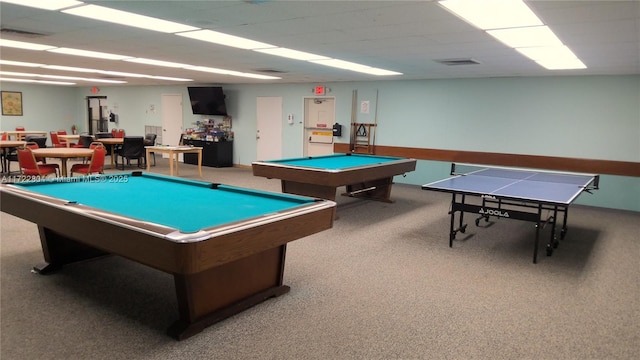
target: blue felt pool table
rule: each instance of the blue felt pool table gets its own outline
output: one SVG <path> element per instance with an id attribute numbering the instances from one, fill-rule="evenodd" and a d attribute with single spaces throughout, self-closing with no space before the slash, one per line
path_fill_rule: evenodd
<path id="1" fill-rule="evenodd" d="M 404 174 L 415 170 L 417 160 L 396 157 L 346 153 L 348 154 L 339 154 L 265 161 L 259 161 L 252 163 L 253 175 L 258 176 L 281 179 L 282 192 L 326 199 L 334 201 L 336 197 L 336 189 L 341 186 L 347 186 L 345 195 L 378 201 L 391 202 L 390 195 L 394 176 Z"/>
<path id="2" fill-rule="evenodd" d="M 331 228 L 334 220 L 335 203 L 327 200 L 254 190 L 225 185 L 138 172 L 4 184 L 0 185 L 1 210 L 37 224 L 46 263 L 33 268 L 41 274 L 49 273 L 66 264 L 108 254 L 118 255 L 173 275 L 180 318 L 168 328 L 169 334 L 180 340 L 192 336 L 212 324 L 270 298 L 289 292 L 289 287 L 283 284 L 286 243 Z"/>

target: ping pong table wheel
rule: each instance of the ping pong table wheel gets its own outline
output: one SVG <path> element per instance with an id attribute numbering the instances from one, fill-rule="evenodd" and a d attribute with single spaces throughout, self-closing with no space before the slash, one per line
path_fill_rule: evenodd
<path id="1" fill-rule="evenodd" d="M 564 239 L 567 231 L 566 227 L 565 229 L 564 227 L 561 231 L 560 238 L 563 239 Z"/>
<path id="2" fill-rule="evenodd" d="M 551 244 L 547 244 L 546 249 L 546 255 L 548 256 L 552 256 L 554 250 Z"/>

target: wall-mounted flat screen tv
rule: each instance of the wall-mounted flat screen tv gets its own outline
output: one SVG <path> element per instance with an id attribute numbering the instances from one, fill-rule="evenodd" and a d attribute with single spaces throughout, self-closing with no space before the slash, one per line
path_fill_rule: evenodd
<path id="1" fill-rule="evenodd" d="M 222 87 L 188 87 L 188 91 L 193 114 L 208 115 L 219 115 L 226 116 L 227 114 L 225 99 L 223 92 Z"/>

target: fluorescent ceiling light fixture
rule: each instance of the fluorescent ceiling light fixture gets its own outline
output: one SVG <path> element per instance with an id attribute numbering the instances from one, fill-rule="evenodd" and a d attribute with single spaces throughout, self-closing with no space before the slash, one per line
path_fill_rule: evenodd
<path id="1" fill-rule="evenodd" d="M 471 24 L 483 30 L 543 25 L 542 21 L 538 18 L 524 2 L 519 0 L 446 0 L 438 2 L 439 4 Z"/>
<path id="2" fill-rule="evenodd" d="M 184 69 L 188 70 L 204 72 L 219 74 L 233 75 L 234 71 L 224 69 L 216 68 L 201 66 L 186 66 Z"/>
<path id="3" fill-rule="evenodd" d="M 251 78 L 264 79 L 282 79 L 279 77 L 270 76 L 264 75 L 247 73 L 236 71 L 217 68 L 208 67 L 202 66 L 188 66 L 183 69 L 189 70 L 226 75 L 234 76 Z"/>
<path id="4" fill-rule="evenodd" d="M 173 81 L 182 82 L 186 82 L 193 81 L 193 79 L 179 78 L 170 77 L 158 76 L 154 76 L 149 75 L 143 77 L 147 78 L 161 80 Z"/>
<path id="5" fill-rule="evenodd" d="M 132 73 L 115 71 L 102 70 L 98 69 L 84 68 L 74 67 L 55 65 L 44 65 L 43 68 L 56 70 L 78 72 L 95 73 L 99 73 L 108 75 L 119 76 L 135 77 L 142 78 L 149 76 L 148 75 Z"/>
<path id="6" fill-rule="evenodd" d="M 199 28 L 160 19 L 105 7 L 96 5 L 87 5 L 61 11 L 64 13 L 89 18 L 96 20 L 119 24 L 134 27 L 161 32 L 166 33 L 171 33 L 198 30 Z"/>
<path id="7" fill-rule="evenodd" d="M 110 83 L 119 84 L 126 83 L 126 81 L 112 80 L 99 79 L 89 78 L 75 77 L 63 76 L 44 74 L 24 73 L 18 72 L 10 72 L 0 71 L 0 75 L 20 76 L 25 77 L 47 78 L 67 80 L 89 81 L 94 82 Z"/>
<path id="8" fill-rule="evenodd" d="M 39 51 L 52 49 L 56 47 L 54 46 L 32 43 L 2 39 L 0 39 L 0 46 L 16 48 L 24 49 L 29 50 L 39 50 Z"/>
<path id="9" fill-rule="evenodd" d="M 582 69 L 586 68 L 586 64 L 582 63 L 568 47 L 564 46 L 560 46 L 558 47 L 543 47 L 521 48 L 515 49 L 520 53 L 535 61 L 542 66 L 550 70 L 571 69 Z"/>
<path id="10" fill-rule="evenodd" d="M 573 59 L 577 58 L 573 52 L 569 48 L 565 46 L 559 46 L 555 47 L 535 47 L 517 48 L 516 50 L 527 57 L 533 60 L 550 59 Z"/>
<path id="11" fill-rule="evenodd" d="M 17 61 L 13 61 L 0 59 L 0 65 L 11 65 L 15 66 L 32 67 L 43 67 L 47 65 L 36 63 L 25 62 Z"/>
<path id="12" fill-rule="evenodd" d="M 82 56 L 87 57 L 98 58 L 108 60 L 124 60 L 132 57 L 130 56 L 126 56 L 122 55 L 91 51 L 78 49 L 68 48 L 53 48 L 46 51 L 68 55 Z"/>
<path id="13" fill-rule="evenodd" d="M 23 79 L 7 78 L 6 78 L 0 77 L 0 82 L 11 82 L 32 83 L 50 84 L 55 85 L 76 85 L 76 83 L 66 82 L 51 81 L 41 80 Z"/>
<path id="14" fill-rule="evenodd" d="M 579 69 L 583 69 L 587 68 L 585 64 L 578 58 L 572 59 L 555 59 L 535 60 L 538 64 L 549 70 L 566 70 Z"/>
<path id="15" fill-rule="evenodd" d="M 277 47 L 273 45 L 252 40 L 210 30 L 199 30 L 195 31 L 185 32 L 174 34 L 176 35 L 217 44 L 222 45 L 244 49 L 250 50 L 266 48 L 272 48 Z"/>
<path id="16" fill-rule="evenodd" d="M 47 10 L 58 10 L 66 8 L 83 4 L 83 2 L 72 0 L 1 0 L 0 2 L 16 4 L 17 5 L 32 7 Z"/>
<path id="17" fill-rule="evenodd" d="M 528 27 L 493 30 L 488 30 L 487 33 L 488 33 L 506 45 L 513 48 L 528 47 L 557 46 L 561 46 L 562 44 L 561 40 L 546 26 L 536 26 L 532 27 Z"/>
<path id="18" fill-rule="evenodd" d="M 242 73 L 234 74 L 236 76 L 250 78 L 265 80 L 274 80 L 283 79 L 280 77 L 265 75 L 248 73 L 240 72 Z"/>
<path id="19" fill-rule="evenodd" d="M 402 73 L 381 69 L 346 61 L 335 59 L 330 59 L 328 60 L 314 60 L 310 61 L 310 62 L 327 66 L 353 71 L 364 73 L 372 75 L 384 76 L 389 75 L 402 75 Z"/>
<path id="20" fill-rule="evenodd" d="M 316 60 L 325 60 L 330 58 L 325 56 L 299 51 L 291 49 L 279 47 L 274 48 L 260 49 L 253 50 L 255 51 L 268 54 L 273 55 L 284 57 L 292 59 L 305 61 Z"/>
<path id="21" fill-rule="evenodd" d="M 125 61 L 137 63 L 149 65 L 160 66 L 164 67 L 181 68 L 187 67 L 190 65 L 186 64 L 178 63 L 166 61 L 150 59 L 142 58 L 129 58 L 123 60 Z"/>
<path id="22" fill-rule="evenodd" d="M 348 70 L 360 72 L 366 72 L 364 71 L 371 68 L 368 66 L 355 63 L 336 59 L 329 59 L 327 60 L 311 60 L 310 62 L 327 66 Z"/>

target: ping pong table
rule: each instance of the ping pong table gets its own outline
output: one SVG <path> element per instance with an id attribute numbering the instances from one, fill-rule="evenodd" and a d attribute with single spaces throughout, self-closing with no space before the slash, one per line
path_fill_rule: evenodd
<path id="1" fill-rule="evenodd" d="M 463 221 L 465 212 L 480 214 L 474 221 L 477 227 L 482 219 L 488 222 L 491 216 L 534 222 L 536 229 L 533 262 L 537 263 L 540 230 L 547 225 L 552 226 L 550 240 L 546 247 L 547 256 L 551 256 L 554 250 L 559 244 L 555 230 L 558 213 L 564 213 L 560 239 L 564 239 L 567 231 L 567 218 L 569 205 L 583 192 L 590 192 L 599 188 L 599 175 L 547 171 L 541 170 L 452 163 L 450 178 L 423 185 L 421 189 L 451 193 L 450 226 L 449 246 L 453 247 L 453 242 L 458 232 L 465 233 L 467 225 Z M 455 216 L 459 211 L 459 225 L 455 228 Z M 468 197 L 477 199 L 469 204 Z M 543 212 L 547 215 L 545 220 Z"/>

